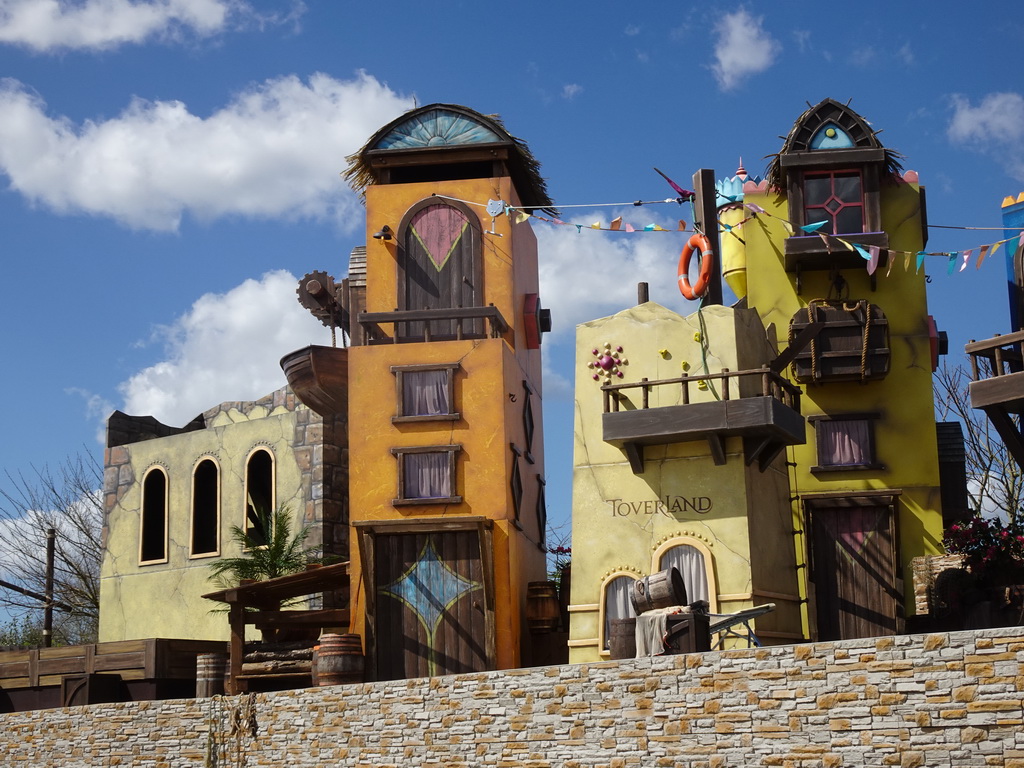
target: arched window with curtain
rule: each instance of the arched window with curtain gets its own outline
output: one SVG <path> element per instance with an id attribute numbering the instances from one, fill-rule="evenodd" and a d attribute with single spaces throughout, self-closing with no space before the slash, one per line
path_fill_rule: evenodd
<path id="1" fill-rule="evenodd" d="M 167 558 L 167 493 L 168 487 L 167 476 L 162 467 L 152 467 L 145 473 L 142 484 L 141 526 L 140 533 L 140 563 L 166 562 Z"/>
<path id="2" fill-rule="evenodd" d="M 219 548 L 219 467 L 212 458 L 207 457 L 198 462 L 193 470 L 192 485 L 191 530 L 190 555 L 194 557 L 218 554 Z"/>
<path id="3" fill-rule="evenodd" d="M 710 570 L 710 562 L 705 556 L 705 552 L 693 543 L 683 539 L 670 541 L 657 555 L 657 570 L 660 571 L 675 567 L 679 570 L 686 588 L 687 602 L 692 603 L 698 600 L 706 600 L 714 607 L 717 602 L 712 580 L 709 576 Z"/>
<path id="4" fill-rule="evenodd" d="M 626 574 L 616 574 L 603 584 L 601 605 L 603 618 L 601 629 L 601 651 L 608 651 L 611 632 L 612 622 L 617 619 L 634 618 L 635 614 L 630 597 L 636 577 Z"/>
<path id="5" fill-rule="evenodd" d="M 245 512 L 245 529 L 248 536 L 259 546 L 267 543 L 273 532 L 266 527 L 272 523 L 275 505 L 274 458 L 269 449 L 259 448 L 251 453 L 246 463 Z"/>

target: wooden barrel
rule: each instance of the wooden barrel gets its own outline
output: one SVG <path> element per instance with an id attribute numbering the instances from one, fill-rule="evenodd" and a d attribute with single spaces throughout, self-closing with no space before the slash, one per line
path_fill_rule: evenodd
<path id="1" fill-rule="evenodd" d="M 608 643 L 610 659 L 627 659 L 636 657 L 636 619 L 632 618 L 610 619 Z"/>
<path id="2" fill-rule="evenodd" d="M 228 653 L 206 653 L 196 655 L 196 697 L 201 698 L 225 694 L 225 682 L 228 670 Z"/>
<path id="3" fill-rule="evenodd" d="M 363 681 L 365 663 L 362 648 L 361 637 L 357 634 L 336 634 L 326 633 L 321 636 L 315 662 L 316 666 L 316 676 L 319 686 L 358 683 Z"/>
<path id="4" fill-rule="evenodd" d="M 649 610 L 687 604 L 686 590 L 681 574 L 675 566 L 648 576 L 634 582 L 633 588 L 630 596 L 635 613 L 639 615 Z"/>
<path id="5" fill-rule="evenodd" d="M 557 630 L 560 620 L 560 606 L 555 581 L 528 582 L 526 616 L 529 629 L 534 633 L 547 633 Z"/>

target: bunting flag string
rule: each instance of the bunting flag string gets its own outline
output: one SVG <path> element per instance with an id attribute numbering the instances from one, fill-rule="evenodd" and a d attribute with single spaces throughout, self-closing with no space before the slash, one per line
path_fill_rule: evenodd
<path id="1" fill-rule="evenodd" d="M 679 218 L 677 228 L 673 229 L 663 227 L 655 223 L 637 226 L 623 220 L 622 216 L 615 217 L 606 227 L 600 220 L 588 224 L 567 222 L 557 218 L 540 215 L 523 206 L 512 206 L 500 201 L 491 201 L 487 204 L 441 195 L 434 196 L 484 208 L 500 203 L 506 216 L 519 225 L 533 218 L 556 226 L 572 226 L 579 234 L 585 229 L 601 231 L 632 233 L 663 232 L 690 232 L 686 221 Z M 1024 232 L 1018 235 L 960 251 L 924 251 L 910 252 L 890 249 L 886 276 L 890 275 L 900 253 L 904 256 L 904 271 L 911 271 L 911 262 L 915 262 L 915 272 L 920 272 L 927 257 L 939 257 L 947 260 L 947 275 L 965 271 L 976 250 L 978 254 L 974 268 L 979 269 L 988 256 L 993 256 L 1004 245 L 1015 251 Z M 856 243 L 851 236 L 840 236 L 820 231 L 829 221 L 810 222 L 798 228 L 802 233 L 819 236 L 831 254 L 834 243 L 861 256 L 868 274 L 875 274 L 879 265 L 881 250 L 879 246 Z M 746 242 L 736 231 L 761 216 L 766 216 L 779 224 L 791 237 L 798 231 L 789 220 L 776 215 L 754 203 L 742 203 L 750 214 L 739 222 L 730 224 L 719 221 L 720 233 L 734 236 L 741 244 Z M 560 208 L 637 207 L 647 205 L 692 202 L 692 198 L 679 197 L 659 200 L 593 204 L 565 205 Z M 941 225 L 928 225 L 933 228 L 954 229 L 972 231 L 1005 231 L 1006 228 L 960 227 Z M 959 259 L 960 265 L 957 271 L 956 264 Z"/>

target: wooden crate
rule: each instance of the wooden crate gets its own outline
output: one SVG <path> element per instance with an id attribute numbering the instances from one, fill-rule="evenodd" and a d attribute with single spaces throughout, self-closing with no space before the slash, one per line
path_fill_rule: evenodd
<path id="1" fill-rule="evenodd" d="M 812 322 L 821 322 L 825 325 L 813 342 L 796 355 L 792 363 L 795 379 L 801 383 L 820 383 L 840 381 L 865 381 L 879 379 L 887 375 L 890 364 L 889 329 L 887 319 L 880 308 L 863 300 L 848 301 L 812 301 L 806 309 L 799 310 L 791 319 L 789 335 L 790 341 Z"/>

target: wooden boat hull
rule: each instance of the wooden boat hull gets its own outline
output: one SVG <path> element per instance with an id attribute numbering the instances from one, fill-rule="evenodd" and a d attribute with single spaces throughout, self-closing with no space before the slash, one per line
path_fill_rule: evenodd
<path id="1" fill-rule="evenodd" d="M 348 349 L 312 345 L 284 356 L 280 363 L 290 386 L 300 401 L 321 416 L 330 417 L 346 414 L 347 410 L 348 370 Z"/>

